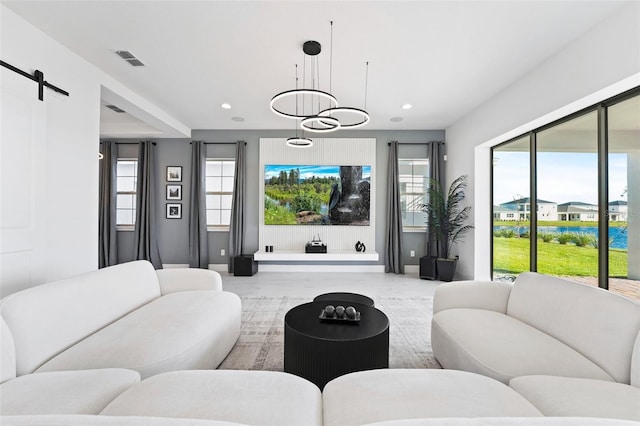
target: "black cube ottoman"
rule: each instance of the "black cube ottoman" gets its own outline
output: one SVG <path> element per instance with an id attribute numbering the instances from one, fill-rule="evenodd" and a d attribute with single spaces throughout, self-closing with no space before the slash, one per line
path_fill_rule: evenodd
<path id="1" fill-rule="evenodd" d="M 258 262 L 255 261 L 253 255 L 240 255 L 233 258 L 234 276 L 251 276 L 258 272 Z"/>

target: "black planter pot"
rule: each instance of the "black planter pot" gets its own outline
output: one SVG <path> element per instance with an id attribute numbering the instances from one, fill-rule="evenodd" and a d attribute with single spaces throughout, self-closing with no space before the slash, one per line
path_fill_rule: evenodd
<path id="1" fill-rule="evenodd" d="M 424 256 L 419 259 L 419 275 L 421 279 L 426 279 L 433 280 L 437 279 L 438 276 L 436 263 L 437 257 L 433 256 Z"/>
<path id="2" fill-rule="evenodd" d="M 437 266 L 438 278 L 440 281 L 444 281 L 448 282 L 452 281 L 455 274 L 458 258 L 451 259 L 437 258 Z"/>

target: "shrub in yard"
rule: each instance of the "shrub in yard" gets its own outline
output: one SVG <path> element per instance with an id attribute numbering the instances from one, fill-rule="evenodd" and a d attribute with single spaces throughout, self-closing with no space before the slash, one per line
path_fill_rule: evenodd
<path id="1" fill-rule="evenodd" d="M 555 237 L 555 235 L 554 233 L 544 232 L 540 232 L 542 233 L 538 233 L 538 237 L 544 242 L 548 243 L 553 241 Z"/>
<path id="2" fill-rule="evenodd" d="M 515 237 L 516 234 L 515 233 L 512 229 L 503 229 L 502 232 L 502 237 L 507 238 L 511 238 Z"/>
<path id="3" fill-rule="evenodd" d="M 560 244 L 566 244 L 572 241 L 573 240 L 573 236 L 571 233 L 563 232 L 559 234 L 558 233 L 557 239 Z"/>
<path id="4" fill-rule="evenodd" d="M 593 248 L 598 249 L 600 245 L 600 240 L 598 236 L 596 235 L 594 235 L 590 244 Z M 608 241 L 608 247 L 612 247 L 611 246 L 614 240 L 613 238 L 609 238 Z"/>
<path id="5" fill-rule="evenodd" d="M 576 233 L 578 234 L 574 234 L 572 240 L 576 246 L 583 247 L 590 245 L 591 245 L 594 239 L 593 235 L 589 234 L 581 233 Z"/>

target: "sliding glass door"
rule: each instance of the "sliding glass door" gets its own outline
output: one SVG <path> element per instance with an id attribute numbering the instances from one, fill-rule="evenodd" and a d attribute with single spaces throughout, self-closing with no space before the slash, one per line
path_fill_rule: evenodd
<path id="1" fill-rule="evenodd" d="M 598 152 L 597 111 L 592 111 L 538 132 L 536 137 L 537 227 L 537 271 L 548 275 L 561 276 L 580 277 L 597 285 L 598 269 L 598 252 L 597 247 L 598 227 Z"/>
<path id="2" fill-rule="evenodd" d="M 529 137 L 527 136 L 496 148 L 493 151 L 493 226 L 493 268 L 494 278 L 513 279 L 517 274 L 529 270 L 530 264 L 530 247 L 528 238 L 530 227 L 530 146 Z"/>
<path id="3" fill-rule="evenodd" d="M 570 279 L 611 290 L 640 301 L 640 88 L 620 96 L 495 147 L 492 151 L 492 198 L 493 210 L 492 271 L 494 279 L 512 279 L 521 272 L 529 270 Z"/>
<path id="4" fill-rule="evenodd" d="M 608 225 L 609 271 L 608 288 L 612 291 L 624 294 L 640 301 L 640 95 L 615 104 L 608 108 Z"/>

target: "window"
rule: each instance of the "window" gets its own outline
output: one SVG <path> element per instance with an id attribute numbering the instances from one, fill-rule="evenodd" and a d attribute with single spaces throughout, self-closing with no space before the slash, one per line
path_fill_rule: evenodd
<path id="1" fill-rule="evenodd" d="M 428 159 L 398 159 L 400 191 L 403 226 L 406 229 L 425 229 L 426 225 L 426 216 L 422 209 L 427 200 L 428 176 Z"/>
<path id="2" fill-rule="evenodd" d="M 136 211 L 136 199 L 137 177 L 138 161 L 135 159 L 117 159 L 117 170 L 116 174 L 117 178 L 116 189 L 117 193 L 116 210 L 116 225 L 122 229 L 131 228 L 135 225 Z"/>
<path id="3" fill-rule="evenodd" d="M 547 127 L 536 132 L 535 150 L 536 160 L 536 174 L 535 179 L 539 205 L 544 206 L 542 199 L 557 204 L 570 203 L 582 211 L 585 204 L 598 205 L 598 112 L 593 110 L 575 117 Z M 557 207 L 555 217 L 538 216 L 536 231 L 538 235 L 546 233 L 563 232 L 576 236 L 575 238 L 565 244 L 555 244 L 558 238 L 537 244 L 536 258 L 537 272 L 549 275 L 577 277 L 592 277 L 597 284 L 599 264 L 598 250 L 586 241 L 578 241 L 577 236 L 584 236 L 588 233 L 597 236 L 597 225 L 566 229 L 554 227 L 557 216 Z M 588 214 L 577 212 L 575 221 L 587 220 Z"/>
<path id="4" fill-rule="evenodd" d="M 211 227 L 228 227 L 230 223 L 235 171 L 235 160 L 231 159 L 207 159 L 206 164 L 206 205 L 207 225 Z"/>
<path id="5" fill-rule="evenodd" d="M 529 239 L 520 237 L 526 235 L 529 231 L 530 224 L 529 219 L 530 202 L 529 195 L 530 183 L 529 174 L 530 156 L 529 137 L 523 137 L 494 148 L 492 153 L 493 175 L 493 202 L 497 208 L 511 210 L 505 215 L 510 224 L 500 223 L 501 219 L 494 221 L 492 245 L 493 251 L 492 267 L 494 279 L 509 279 L 524 271 L 530 270 L 528 260 L 530 253 Z"/>
<path id="6" fill-rule="evenodd" d="M 516 237 L 521 229 L 525 238 L 506 238 L 507 233 L 493 232 L 493 279 L 510 278 L 525 270 L 532 270 L 550 275 L 557 275 L 614 291 L 636 300 L 640 292 L 640 262 L 636 262 L 640 251 L 640 222 L 626 216 L 626 211 L 639 211 L 640 192 L 636 176 L 640 176 L 640 146 L 637 142 L 637 130 L 640 125 L 640 89 L 634 90 L 605 101 L 537 129 L 526 135 L 493 148 L 493 205 L 501 208 L 510 203 L 509 198 L 517 198 L 531 187 L 533 206 L 537 206 L 538 215 L 519 223 L 508 235 Z M 625 215 L 612 214 L 614 206 L 625 206 Z M 494 223 L 494 229 L 505 228 L 504 224 Z M 525 197 L 527 207 L 532 203 Z"/>

